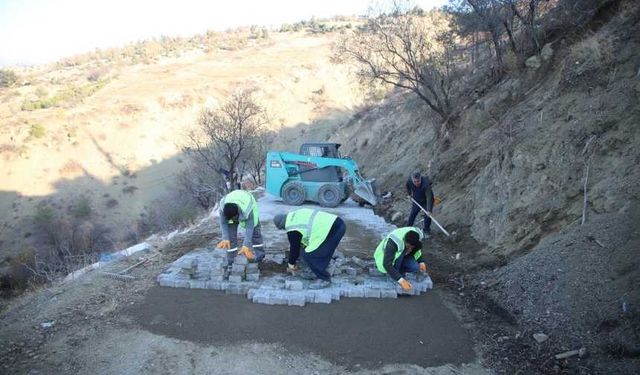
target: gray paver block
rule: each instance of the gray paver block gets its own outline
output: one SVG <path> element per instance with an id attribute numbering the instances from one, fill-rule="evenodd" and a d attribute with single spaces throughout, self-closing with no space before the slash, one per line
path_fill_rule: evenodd
<path id="1" fill-rule="evenodd" d="M 268 294 L 267 303 L 268 304 L 274 305 L 281 304 L 287 304 L 287 298 L 281 293 L 276 292 L 272 292 Z"/>
<path id="2" fill-rule="evenodd" d="M 205 289 L 206 287 L 206 283 L 205 281 L 197 280 L 190 280 L 189 283 L 189 287 L 193 289 Z"/>
<path id="3" fill-rule="evenodd" d="M 245 265 L 249 263 L 247 258 L 243 255 L 237 255 L 234 260 L 234 265 Z"/>
<path id="4" fill-rule="evenodd" d="M 225 250 L 215 250 L 212 254 L 213 258 L 219 261 L 224 261 L 226 264 L 227 260 L 227 251 Z"/>
<path id="5" fill-rule="evenodd" d="M 306 290 L 304 296 L 305 294 L 305 301 L 308 303 L 314 303 L 315 301 L 315 291 L 313 290 Z"/>
<path id="6" fill-rule="evenodd" d="M 250 263 L 246 265 L 246 271 L 247 273 L 257 271 L 255 272 L 259 272 L 259 268 L 257 263 Z"/>
<path id="7" fill-rule="evenodd" d="M 252 288 L 247 290 L 247 298 L 253 300 L 253 297 L 258 293 L 258 289 L 254 288 Z"/>
<path id="8" fill-rule="evenodd" d="M 367 263 L 367 262 L 355 256 L 354 255 L 351 259 L 351 263 L 352 262 L 360 267 L 364 267 Z"/>
<path id="9" fill-rule="evenodd" d="M 230 275 L 228 279 L 230 283 L 238 283 L 242 281 L 242 276 L 240 275 Z"/>
<path id="10" fill-rule="evenodd" d="M 357 275 L 357 271 L 355 268 L 351 267 L 343 267 L 342 269 L 343 273 L 344 273 L 350 276 L 355 276 Z"/>
<path id="11" fill-rule="evenodd" d="M 178 288 L 189 288 L 190 286 L 190 282 L 187 280 L 177 280 L 174 282 L 174 286 Z"/>
<path id="12" fill-rule="evenodd" d="M 211 268 L 210 273 L 211 276 L 223 275 L 225 271 L 225 268 L 219 267 L 221 268 Z"/>
<path id="13" fill-rule="evenodd" d="M 247 291 L 247 287 L 242 285 L 236 285 L 230 284 L 226 290 L 225 289 L 226 294 L 240 295 L 244 295 Z"/>
<path id="14" fill-rule="evenodd" d="M 364 297 L 367 298 L 379 298 L 381 297 L 381 293 L 379 289 L 375 289 L 365 288 L 364 293 Z"/>
<path id="15" fill-rule="evenodd" d="M 255 294 L 252 299 L 252 302 L 256 303 L 265 304 L 269 304 L 270 300 L 267 294 Z"/>
<path id="16" fill-rule="evenodd" d="M 304 285 L 303 286 L 303 282 L 300 280 L 286 280 L 285 283 L 285 288 L 289 290 L 302 290 Z"/>
<path id="17" fill-rule="evenodd" d="M 254 273 L 250 274 L 247 274 L 245 277 L 246 280 L 249 281 L 258 281 L 260 276 L 259 273 Z"/>
<path id="18" fill-rule="evenodd" d="M 316 290 L 315 293 L 315 297 L 314 302 L 317 303 L 324 303 L 326 304 L 331 303 L 332 299 L 332 294 L 331 290 L 327 289 L 323 290 Z"/>
<path id="19" fill-rule="evenodd" d="M 244 274 L 245 270 L 245 265 L 241 264 L 234 263 L 231 268 L 231 272 L 234 274 L 240 274 L 240 273 Z"/>
<path id="20" fill-rule="evenodd" d="M 397 298 L 397 294 L 395 290 L 389 289 L 382 289 L 380 292 L 380 297 L 383 298 Z"/>
<path id="21" fill-rule="evenodd" d="M 159 281 L 159 285 L 165 287 L 175 287 L 175 283 L 174 283 L 173 279 L 169 278 L 164 278 L 160 280 Z"/>
<path id="22" fill-rule="evenodd" d="M 362 286 L 352 286 L 347 289 L 347 296 L 354 298 L 352 297 L 360 298 L 364 297 L 364 287 Z"/>
<path id="23" fill-rule="evenodd" d="M 295 294 L 291 294 L 287 296 L 287 304 L 291 306 L 304 306 L 306 301 L 305 295 L 301 293 L 297 293 Z"/>
<path id="24" fill-rule="evenodd" d="M 370 267 L 368 271 L 369 275 L 375 277 L 383 277 L 387 275 L 381 272 L 375 267 Z"/>
<path id="25" fill-rule="evenodd" d="M 222 282 L 220 281 L 207 281 L 205 285 L 207 289 L 217 290 L 221 290 L 222 288 Z"/>
<path id="26" fill-rule="evenodd" d="M 333 287 L 329 290 L 331 291 L 332 299 L 333 300 L 339 300 L 340 298 L 340 288 L 336 287 Z"/>
<path id="27" fill-rule="evenodd" d="M 404 276 L 405 279 L 409 281 L 415 281 L 417 280 L 417 276 L 416 273 L 412 272 L 407 272 Z"/>

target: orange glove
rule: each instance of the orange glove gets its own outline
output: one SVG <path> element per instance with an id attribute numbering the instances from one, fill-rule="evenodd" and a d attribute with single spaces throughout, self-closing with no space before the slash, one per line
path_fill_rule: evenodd
<path id="1" fill-rule="evenodd" d="M 239 249 L 238 254 L 242 254 L 245 255 L 248 260 L 252 260 L 255 258 L 254 254 L 251 249 L 245 246 L 242 246 L 240 250 Z"/>
<path id="2" fill-rule="evenodd" d="M 398 282 L 401 286 L 404 291 L 408 291 L 411 290 L 412 286 L 408 281 L 403 278 L 400 278 L 398 281 Z"/>
<path id="3" fill-rule="evenodd" d="M 419 263 L 419 268 L 420 272 L 425 273 L 427 271 L 427 267 L 425 263 L 424 262 L 420 262 L 422 263 Z"/>
<path id="4" fill-rule="evenodd" d="M 231 245 L 229 240 L 221 240 L 216 246 L 216 248 L 223 249 L 230 249 L 230 245 Z"/>

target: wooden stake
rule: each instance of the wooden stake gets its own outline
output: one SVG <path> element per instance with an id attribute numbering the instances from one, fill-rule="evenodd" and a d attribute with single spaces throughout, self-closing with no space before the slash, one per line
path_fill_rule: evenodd
<path id="1" fill-rule="evenodd" d="M 583 208 L 581 225 L 584 225 L 586 221 L 587 203 L 588 205 L 587 198 L 587 187 L 589 175 L 590 163 L 590 159 L 589 159 L 586 164 L 585 181 L 584 179 L 583 194 L 584 197 L 583 202 Z"/>

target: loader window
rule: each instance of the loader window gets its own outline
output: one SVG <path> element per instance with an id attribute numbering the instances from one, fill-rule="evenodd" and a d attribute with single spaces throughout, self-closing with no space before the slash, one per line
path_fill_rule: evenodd
<path id="1" fill-rule="evenodd" d="M 320 145 L 306 144 L 301 147 L 300 152 L 303 156 L 304 155 L 315 157 L 340 158 L 340 154 L 334 144 Z"/>
<path id="2" fill-rule="evenodd" d="M 318 157 L 326 157 L 327 151 L 324 147 L 314 146 L 307 146 L 303 153 L 304 154 L 311 156 Z"/>

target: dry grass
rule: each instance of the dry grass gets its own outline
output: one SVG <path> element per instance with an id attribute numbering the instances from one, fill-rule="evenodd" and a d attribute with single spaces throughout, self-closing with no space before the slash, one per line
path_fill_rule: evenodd
<path id="1" fill-rule="evenodd" d="M 595 73 L 599 70 L 609 65 L 613 59 L 613 45 L 615 41 L 612 36 L 602 33 L 597 33 L 589 36 L 574 45 L 570 48 L 569 54 L 565 60 L 565 65 L 562 71 L 562 82 L 564 87 L 577 85 L 577 84 L 589 82 L 593 84 L 601 81 Z"/>
<path id="2" fill-rule="evenodd" d="M 83 172 L 83 168 L 81 164 L 73 160 L 68 160 L 59 170 L 59 172 L 61 176 L 67 177 L 81 174 Z"/>

